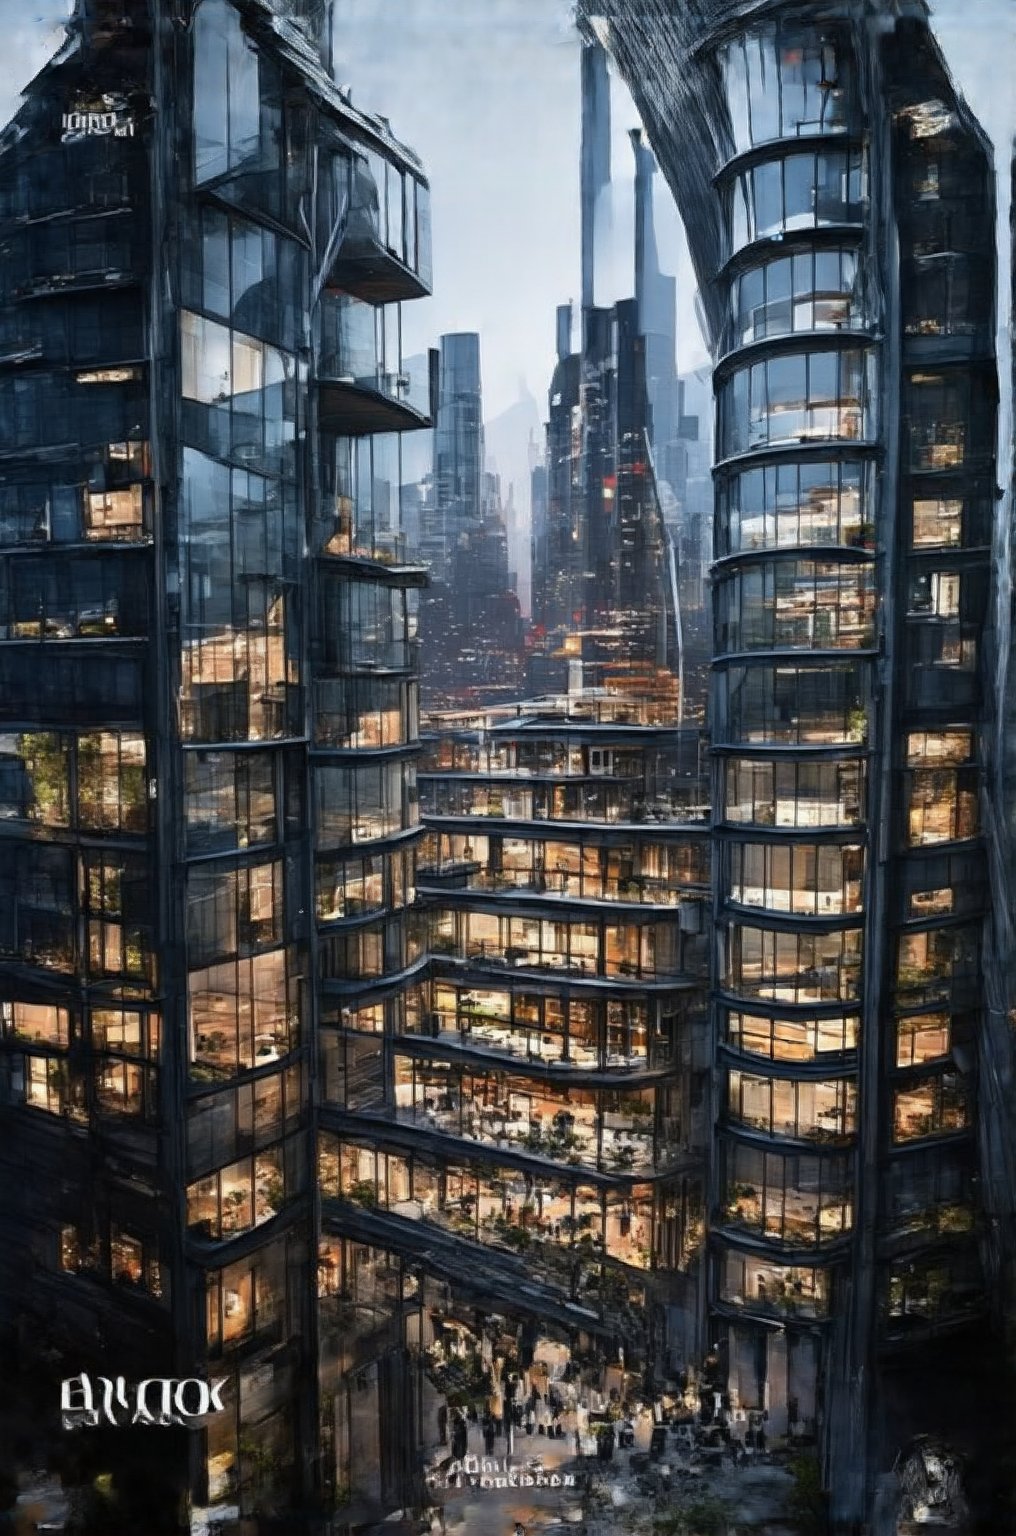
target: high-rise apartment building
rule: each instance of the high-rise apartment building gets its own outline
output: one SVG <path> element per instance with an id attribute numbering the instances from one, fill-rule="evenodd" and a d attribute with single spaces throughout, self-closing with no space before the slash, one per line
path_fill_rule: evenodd
<path id="1" fill-rule="evenodd" d="M 190 1439 L 186 1482 L 196 1502 L 247 1512 L 300 1507 L 321 1495 L 319 1423 L 331 1433 L 347 1335 L 318 1328 L 314 1082 L 321 1053 L 324 1116 L 347 1027 L 381 1031 L 417 954 L 409 922 L 416 830 L 413 588 L 424 576 L 399 560 L 399 433 L 429 424 L 428 370 L 412 371 L 401 358 L 400 306 L 430 289 L 429 187 L 414 156 L 331 84 L 324 5 L 241 0 L 79 0 L 65 43 L 33 82 L 0 143 L 0 1071 L 3 1099 L 0 1287 L 5 1325 L 18 1321 L 24 1381 L 51 1361 L 58 1375 L 227 1377 L 226 1408 Z"/>
<path id="2" fill-rule="evenodd" d="M 859 1530 L 874 1508 L 907 1510 L 908 1475 L 892 1477 L 933 1436 L 969 1456 L 971 1485 L 985 1501 L 998 1448 L 1002 1336 L 996 1324 L 1012 1253 L 1011 1113 L 997 1087 L 1013 1079 L 1004 1024 L 1005 981 L 990 918 L 984 840 L 995 835 L 992 662 L 987 624 L 995 492 L 994 195 L 990 147 L 947 74 L 921 2 L 746 5 L 732 0 L 583 0 L 586 23 L 619 62 L 686 223 L 712 343 L 717 416 L 711 713 L 714 849 L 713 1075 L 718 1123 L 710 1206 L 711 1342 L 720 1344 L 730 1394 L 743 1406 L 767 1410 L 770 1435 L 818 1437 L 835 1530 Z"/>

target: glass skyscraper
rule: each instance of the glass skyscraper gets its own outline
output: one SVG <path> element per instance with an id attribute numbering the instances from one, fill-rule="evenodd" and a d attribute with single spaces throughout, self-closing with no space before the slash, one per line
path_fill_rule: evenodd
<path id="1" fill-rule="evenodd" d="M 993 1084 L 1011 1079 L 1002 967 L 993 943 L 985 847 L 999 821 L 992 795 L 993 685 L 989 606 L 997 389 L 994 349 L 994 190 L 989 145 L 950 81 L 921 3 L 877 6 L 584 0 L 585 22 L 619 62 L 685 221 L 711 333 L 717 418 L 711 715 L 714 844 L 713 1079 L 717 1125 L 709 1224 L 712 1259 L 710 1343 L 720 1342 L 731 1401 L 767 1412 L 770 1435 L 819 1441 L 835 1529 L 859 1528 L 884 1475 L 928 1434 L 973 1454 L 1002 1369 L 989 1298 L 1000 1299 L 1010 1250 L 1010 1125 Z"/>
<path id="2" fill-rule="evenodd" d="M 265 1513 L 320 1498 L 314 1128 L 319 1057 L 325 1103 L 345 1030 L 381 1028 L 418 953 L 408 911 L 414 900 L 416 692 L 413 589 L 425 576 L 399 559 L 400 432 L 429 425 L 429 383 L 401 359 L 400 305 L 430 290 L 429 187 L 414 156 L 331 84 L 323 4 L 80 0 L 64 44 L 35 80 L 0 142 L 0 964 L 4 1316 L 18 1321 L 24 1382 L 55 1359 L 61 1375 L 227 1377 L 226 1408 L 191 1439 L 181 1485 L 199 1505 Z M 346 1343 L 321 1333 L 322 1401 Z M 59 1414 L 58 1381 L 43 1413 Z M 151 1447 L 164 1466 L 171 1440 Z"/>

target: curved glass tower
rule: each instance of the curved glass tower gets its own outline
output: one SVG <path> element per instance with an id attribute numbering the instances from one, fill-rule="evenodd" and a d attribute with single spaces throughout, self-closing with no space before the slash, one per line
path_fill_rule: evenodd
<path id="1" fill-rule="evenodd" d="M 994 212 L 990 149 L 952 85 L 919 5 L 586 2 L 583 14 L 624 72 L 685 220 L 711 333 L 716 401 L 714 627 L 711 733 L 715 770 L 713 1037 L 717 1135 L 711 1208 L 711 1341 L 721 1346 L 733 1406 L 766 1413 L 768 1438 L 819 1442 L 836 1530 L 860 1526 L 881 1477 L 922 1433 L 962 1440 L 978 1404 L 950 1374 L 973 1341 L 984 1359 L 984 1262 L 995 1263 L 977 1193 L 995 1178 L 1001 1128 L 978 1103 L 977 1079 L 1007 1069 L 988 1048 L 983 847 L 990 680 L 985 644 L 997 391 L 993 346 Z M 938 1368 L 918 1363 L 934 1336 Z M 981 1406 L 993 1390 L 980 1372 Z"/>

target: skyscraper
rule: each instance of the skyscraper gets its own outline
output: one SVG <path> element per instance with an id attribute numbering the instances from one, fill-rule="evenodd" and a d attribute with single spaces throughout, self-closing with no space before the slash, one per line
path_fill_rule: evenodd
<path id="1" fill-rule="evenodd" d="M 479 334 L 455 333 L 441 336 L 433 442 L 433 474 L 430 484 L 422 490 L 420 555 L 430 574 L 430 588 L 422 600 L 420 623 L 422 696 L 428 708 L 474 698 L 477 690 L 513 697 L 520 680 L 523 630 L 514 574 L 510 571 L 507 521 L 498 477 L 486 470 Z"/>
<path id="2" fill-rule="evenodd" d="M 190 1442 L 182 1484 L 198 1503 L 248 1512 L 301 1507 L 323 1493 L 319 1425 L 333 1426 L 332 1381 L 352 1340 L 318 1328 L 314 1076 L 340 1053 L 347 1024 L 378 1029 L 416 958 L 407 909 L 413 899 L 416 708 L 410 589 L 424 577 L 399 559 L 399 433 L 429 424 L 428 372 L 409 369 L 400 355 L 400 304 L 430 289 L 428 185 L 414 156 L 330 82 L 324 4 L 79 0 L 66 42 L 35 80 L 0 142 L 2 356 L 0 360 L 0 1001 L 3 1102 L 0 1289 L 5 1327 L 19 1331 L 23 1382 L 42 1373 L 227 1378 L 225 1405 Z M 47 1379 L 46 1420 L 59 1422 L 58 1383 Z M 164 1462 L 171 1441 L 148 1448 Z"/>
<path id="3" fill-rule="evenodd" d="M 656 172 L 656 162 L 639 129 L 630 133 L 635 161 L 635 294 L 639 329 L 645 340 L 647 390 L 651 409 L 650 435 L 658 476 L 667 482 L 677 497 L 682 493 L 685 469 L 683 447 L 680 438 L 681 405 L 676 356 L 676 279 L 660 269 L 655 229 L 652 180 Z"/>
<path id="4" fill-rule="evenodd" d="M 441 337 L 437 409 L 434 428 L 434 498 L 433 527 L 428 529 L 423 553 L 435 582 L 447 585 L 451 579 L 455 553 L 459 543 L 480 526 L 483 507 L 484 448 L 479 334 L 458 332 Z"/>
<path id="5" fill-rule="evenodd" d="M 711 1205 L 712 1337 L 721 1343 L 730 1393 L 743 1405 L 767 1410 L 771 1435 L 818 1435 L 836 1530 L 859 1529 L 878 1497 L 905 1515 L 932 1436 L 973 1458 L 972 1483 L 989 1478 L 997 1446 L 975 1453 L 994 1431 L 1003 1356 L 993 1329 L 1012 1255 L 1011 1123 L 993 1085 L 1011 1080 L 1003 969 L 990 920 L 984 844 L 1000 814 L 991 796 L 993 683 L 987 630 L 997 394 L 993 329 L 994 206 L 990 148 L 947 75 L 922 3 L 747 6 L 734 0 L 583 0 L 586 22 L 617 58 L 686 222 L 714 354 L 717 421 L 711 730 L 715 761 L 713 1076 L 719 1122 Z"/>

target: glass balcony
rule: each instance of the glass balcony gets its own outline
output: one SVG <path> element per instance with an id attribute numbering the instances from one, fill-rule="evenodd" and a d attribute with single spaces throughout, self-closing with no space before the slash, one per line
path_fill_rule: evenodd
<path id="1" fill-rule="evenodd" d="M 722 1208 L 725 1223 L 773 1243 L 790 1247 L 814 1247 L 838 1240 L 852 1229 L 852 1183 L 849 1159 L 838 1155 L 822 1156 L 770 1152 L 730 1142 L 725 1151 L 725 1183 Z"/>
<path id="2" fill-rule="evenodd" d="M 728 1250 L 723 1257 L 719 1291 L 720 1300 L 749 1313 L 791 1319 L 819 1319 L 829 1315 L 833 1282 L 827 1269 L 784 1265 Z"/>
<path id="3" fill-rule="evenodd" d="M 329 284 L 375 304 L 426 297 L 431 289 L 429 187 L 408 169 L 403 169 L 374 148 L 362 147 L 350 158 L 337 159 L 333 173 L 349 200 L 341 236 L 328 275 Z"/>
<path id="4" fill-rule="evenodd" d="M 733 473 L 720 483 L 715 547 L 720 557 L 764 549 L 785 549 L 826 545 L 873 549 L 875 528 L 872 465 L 858 462 L 813 462 L 803 463 L 779 463 Z"/>
<path id="5" fill-rule="evenodd" d="M 321 301 L 322 335 L 319 381 L 321 426 L 326 430 L 350 436 L 411 430 L 431 426 L 430 356 L 407 359 L 401 357 L 397 306 L 374 307 L 346 294 L 324 294 Z"/>

